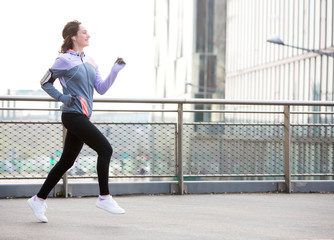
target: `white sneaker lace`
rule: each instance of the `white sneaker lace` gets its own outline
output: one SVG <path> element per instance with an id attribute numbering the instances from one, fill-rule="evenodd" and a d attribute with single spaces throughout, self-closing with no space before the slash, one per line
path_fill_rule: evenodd
<path id="1" fill-rule="evenodd" d="M 116 201 L 113 199 L 111 199 L 115 207 L 120 208 Z"/>

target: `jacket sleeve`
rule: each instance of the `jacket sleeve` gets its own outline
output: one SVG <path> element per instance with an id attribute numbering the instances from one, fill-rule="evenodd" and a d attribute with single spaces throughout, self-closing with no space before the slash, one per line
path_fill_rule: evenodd
<path id="1" fill-rule="evenodd" d="M 60 92 L 54 87 L 53 83 L 49 82 L 46 83 L 42 85 L 42 89 L 50 96 L 55 99 L 55 100 L 60 101 L 66 105 L 66 106 L 70 106 L 71 102 L 72 95 L 71 97 L 70 93 L 69 95 L 65 95 Z"/>
<path id="2" fill-rule="evenodd" d="M 50 80 L 41 86 L 44 91 L 50 96 L 56 100 L 62 102 L 66 105 L 70 105 L 71 99 L 71 95 L 65 95 L 60 92 L 54 87 L 53 83 L 56 78 L 60 78 L 64 76 L 66 74 L 67 70 L 67 65 L 64 59 L 60 58 L 57 58 L 50 70 L 52 74 L 50 75 L 52 76 Z"/>
<path id="3" fill-rule="evenodd" d="M 112 86 L 115 81 L 119 71 L 125 66 L 125 64 L 121 64 L 115 63 L 111 70 L 110 74 L 108 76 L 105 80 L 103 80 L 99 72 L 98 67 L 96 67 L 96 77 L 95 84 L 94 86 L 97 92 L 102 95 L 106 93 L 108 89 Z"/>

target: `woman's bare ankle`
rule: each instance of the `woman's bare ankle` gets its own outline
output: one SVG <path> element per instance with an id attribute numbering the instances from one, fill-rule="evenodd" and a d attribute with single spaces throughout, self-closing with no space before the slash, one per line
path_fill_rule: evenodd
<path id="1" fill-rule="evenodd" d="M 36 195 L 36 198 L 41 201 L 45 201 L 46 199 L 41 198 Z"/>

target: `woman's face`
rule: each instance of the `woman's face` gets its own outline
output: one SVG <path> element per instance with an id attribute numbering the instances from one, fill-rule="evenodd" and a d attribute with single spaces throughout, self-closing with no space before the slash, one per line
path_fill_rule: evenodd
<path id="1" fill-rule="evenodd" d="M 89 42 L 90 36 L 88 33 L 88 32 L 85 27 L 81 24 L 79 26 L 79 30 L 74 38 L 74 43 L 76 43 L 78 47 L 79 48 L 83 49 L 84 47 L 89 46 Z"/>

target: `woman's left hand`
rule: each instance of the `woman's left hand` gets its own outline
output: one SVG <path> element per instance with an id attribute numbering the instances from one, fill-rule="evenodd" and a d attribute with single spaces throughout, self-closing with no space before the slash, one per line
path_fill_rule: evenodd
<path id="1" fill-rule="evenodd" d="M 115 62 L 114 66 L 113 66 L 111 71 L 115 73 L 115 74 L 119 74 L 118 73 L 126 64 L 122 58 L 117 58 L 116 62 Z"/>
<path id="2" fill-rule="evenodd" d="M 114 63 L 122 64 L 120 65 L 125 64 L 126 64 L 122 58 L 117 58 L 116 62 Z"/>

